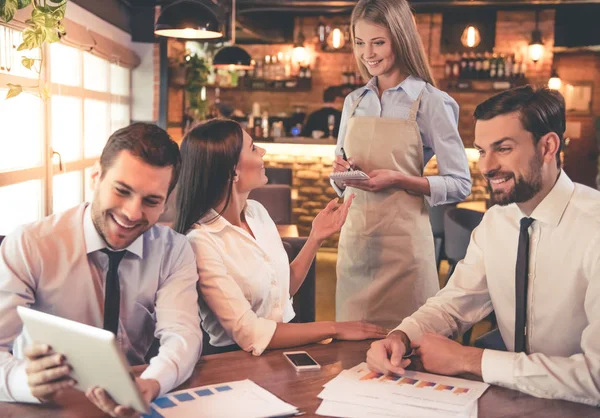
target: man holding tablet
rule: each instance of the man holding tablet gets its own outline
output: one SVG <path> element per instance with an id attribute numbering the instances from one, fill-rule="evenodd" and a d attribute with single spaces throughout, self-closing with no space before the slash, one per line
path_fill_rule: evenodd
<path id="1" fill-rule="evenodd" d="M 124 354 L 131 365 L 144 364 L 151 355 L 155 337 L 160 340 L 160 349 L 136 383 L 147 402 L 179 385 L 189 377 L 201 353 L 202 337 L 197 305 L 197 273 L 194 255 L 185 237 L 166 227 L 155 225 L 179 176 L 180 156 L 178 148 L 165 131 L 151 124 L 136 123 L 113 133 L 91 175 L 94 200 L 20 228 L 5 238 L 0 248 L 0 401 L 44 402 L 52 399 L 60 390 L 73 386 L 67 358 L 44 345 L 32 344 L 22 332 L 22 323 L 17 314 L 16 306 L 29 306 L 33 309 L 108 330 L 114 333 Z M 114 403 L 102 388 L 87 392 L 88 398 L 110 416 L 126 416 L 134 411 Z"/>

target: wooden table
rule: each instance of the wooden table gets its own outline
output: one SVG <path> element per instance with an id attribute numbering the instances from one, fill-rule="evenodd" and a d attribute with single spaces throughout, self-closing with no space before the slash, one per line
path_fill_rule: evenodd
<path id="1" fill-rule="evenodd" d="M 182 388 L 194 387 L 244 379 L 248 378 L 287 402 L 296 406 L 309 417 L 313 416 L 321 401 L 317 397 L 323 385 L 344 369 L 350 368 L 363 361 L 370 342 L 335 342 L 328 345 L 315 344 L 302 348 L 309 352 L 322 366 L 321 371 L 296 373 L 282 355 L 283 350 L 276 350 L 264 353 L 261 357 L 254 357 L 243 351 L 207 356 L 198 364 L 190 380 Z M 535 398 L 512 390 L 496 387 L 490 387 L 479 401 L 479 418 L 521 417 L 566 418 L 600 417 L 600 409 L 565 401 L 547 400 Z M 104 416 L 79 392 L 71 391 L 58 398 L 58 406 L 14 404 L 0 404 L 0 417 L 5 418 L 64 418 L 87 417 L 91 418 Z"/>
<path id="2" fill-rule="evenodd" d="M 299 237 L 299 233 L 298 228 L 296 224 L 277 224 L 277 229 L 281 238 L 294 238 Z"/>

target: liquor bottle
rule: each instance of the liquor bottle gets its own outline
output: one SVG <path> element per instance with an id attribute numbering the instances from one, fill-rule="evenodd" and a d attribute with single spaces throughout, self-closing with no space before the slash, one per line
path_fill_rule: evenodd
<path id="1" fill-rule="evenodd" d="M 520 79 L 524 79 L 526 78 L 527 66 L 525 59 L 523 59 L 521 63 L 520 73 L 519 77 Z"/>
<path id="2" fill-rule="evenodd" d="M 452 62 L 450 59 L 450 57 L 447 57 L 444 68 L 444 77 L 448 80 L 452 78 Z"/>
<path id="3" fill-rule="evenodd" d="M 326 29 L 325 25 L 321 19 L 320 17 L 319 20 L 317 28 L 317 33 L 318 41 L 323 45 L 326 41 Z"/>
<path id="4" fill-rule="evenodd" d="M 505 59 L 504 54 L 501 54 L 498 59 L 497 66 L 497 78 L 501 80 L 505 78 L 506 73 L 505 72 Z"/>
<path id="5" fill-rule="evenodd" d="M 312 78 L 312 74 L 310 66 L 307 66 L 305 72 L 305 78 L 310 79 Z"/>
<path id="6" fill-rule="evenodd" d="M 349 77 L 349 84 L 351 85 L 355 85 L 356 83 L 356 79 L 355 74 L 354 72 L 350 72 Z"/>
<path id="7" fill-rule="evenodd" d="M 263 122 L 261 117 L 260 116 L 256 116 L 254 122 L 254 138 L 257 139 L 262 137 L 262 124 Z"/>
<path id="8" fill-rule="evenodd" d="M 263 112 L 261 127 L 262 127 L 262 137 L 265 138 L 269 138 L 270 134 L 269 118 L 267 110 Z"/>
<path id="9" fill-rule="evenodd" d="M 482 78 L 485 79 L 489 79 L 490 77 L 490 56 L 489 52 L 485 52 L 483 60 L 482 69 Z"/>
<path id="10" fill-rule="evenodd" d="M 496 79 L 497 77 L 497 72 L 498 58 L 496 53 L 494 53 L 490 61 L 490 78 L 492 79 Z"/>
<path id="11" fill-rule="evenodd" d="M 468 68 L 467 57 L 466 53 L 463 53 L 460 60 L 460 78 L 467 78 L 467 72 Z"/>
<path id="12" fill-rule="evenodd" d="M 518 79 L 520 76 L 521 65 L 520 58 L 517 56 L 514 61 L 513 65 L 512 76 L 513 79 Z"/>
<path id="13" fill-rule="evenodd" d="M 461 67 L 460 59 L 460 55 L 456 54 L 452 63 L 452 76 L 454 79 L 458 79 L 460 77 Z"/>
<path id="14" fill-rule="evenodd" d="M 475 72 L 476 58 L 474 52 L 471 52 L 469 55 L 468 66 L 469 70 L 469 78 L 476 78 L 476 70 Z"/>
<path id="15" fill-rule="evenodd" d="M 475 63 L 475 74 L 474 78 L 480 79 L 483 78 L 483 69 L 482 71 L 483 65 L 483 58 L 482 56 L 479 52 L 476 56 Z"/>
<path id="16" fill-rule="evenodd" d="M 505 62 L 505 76 L 508 80 L 512 79 L 513 75 L 513 68 L 514 70 L 513 59 L 512 54 L 509 54 L 506 59 Z"/>
<path id="17" fill-rule="evenodd" d="M 302 79 L 304 79 L 306 75 L 305 73 L 305 69 L 304 66 L 300 66 L 299 68 L 299 72 L 298 77 Z"/>

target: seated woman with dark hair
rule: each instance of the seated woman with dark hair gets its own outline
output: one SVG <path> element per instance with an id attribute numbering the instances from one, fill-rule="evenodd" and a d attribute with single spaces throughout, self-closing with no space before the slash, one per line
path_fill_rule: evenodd
<path id="1" fill-rule="evenodd" d="M 294 316 L 291 299 L 303 282 L 319 247 L 327 237 L 340 230 L 352 201 L 352 196 L 341 206 L 334 199 L 314 220 L 310 236 L 295 260 L 290 264 L 275 224 L 261 204 L 248 198 L 250 191 L 267 183 L 262 157 L 266 152 L 252 143 L 252 139 L 235 121 L 215 119 L 198 126 L 187 134 L 181 145 L 182 169 L 178 185 L 176 231 L 186 234 L 196 254 L 199 275 L 200 307 L 203 328 L 210 338 L 210 346 L 218 352 L 240 348 L 259 356 L 265 349 L 298 346 L 330 338 L 353 340 L 381 338 L 388 334 L 385 329 L 362 322 L 344 322 L 288 323 Z"/>

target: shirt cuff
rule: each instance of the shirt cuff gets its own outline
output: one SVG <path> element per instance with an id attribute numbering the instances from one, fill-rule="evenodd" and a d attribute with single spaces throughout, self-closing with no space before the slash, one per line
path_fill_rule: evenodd
<path id="1" fill-rule="evenodd" d="M 272 339 L 276 330 L 277 325 L 277 321 L 261 318 L 262 320 L 260 325 L 258 325 L 258 329 L 260 329 L 260 335 L 256 337 L 256 341 L 245 351 L 251 352 L 255 356 L 260 356 L 264 351 L 267 347 Z"/>
<path id="2" fill-rule="evenodd" d="M 334 180 L 331 180 L 330 178 L 330 183 L 337 194 L 340 198 L 344 196 L 344 193 L 345 189 L 343 190 L 337 186 L 337 185 Z"/>
<path id="3" fill-rule="evenodd" d="M 160 392 L 158 396 L 161 396 L 167 393 L 174 388 L 177 378 L 177 373 L 173 371 L 172 366 L 167 364 L 168 360 L 162 359 L 161 360 L 160 355 L 151 359 L 150 364 L 140 376 L 143 379 L 154 379 L 160 384 Z"/>
<path id="4" fill-rule="evenodd" d="M 39 399 L 32 395 L 28 382 L 26 371 L 27 363 L 23 360 L 10 371 L 9 388 L 10 395 L 14 400 L 18 402 L 37 403 L 41 403 Z"/>
<path id="5" fill-rule="evenodd" d="M 482 372 L 482 377 L 484 382 L 510 388 L 516 388 L 516 384 L 514 374 L 515 361 L 517 354 L 512 352 L 499 351 L 495 350 L 485 349 L 483 353 L 481 366 Z"/>
<path id="6" fill-rule="evenodd" d="M 412 343 L 413 342 L 418 340 L 424 335 L 420 327 L 414 320 L 410 319 L 405 319 L 400 325 L 390 332 L 397 331 L 401 331 L 405 333 Z"/>
<path id="7" fill-rule="evenodd" d="M 431 207 L 439 205 L 444 203 L 447 199 L 447 186 L 445 181 L 442 176 L 428 176 L 424 178 L 428 180 L 430 187 L 430 196 L 425 196 L 426 201 Z"/>

